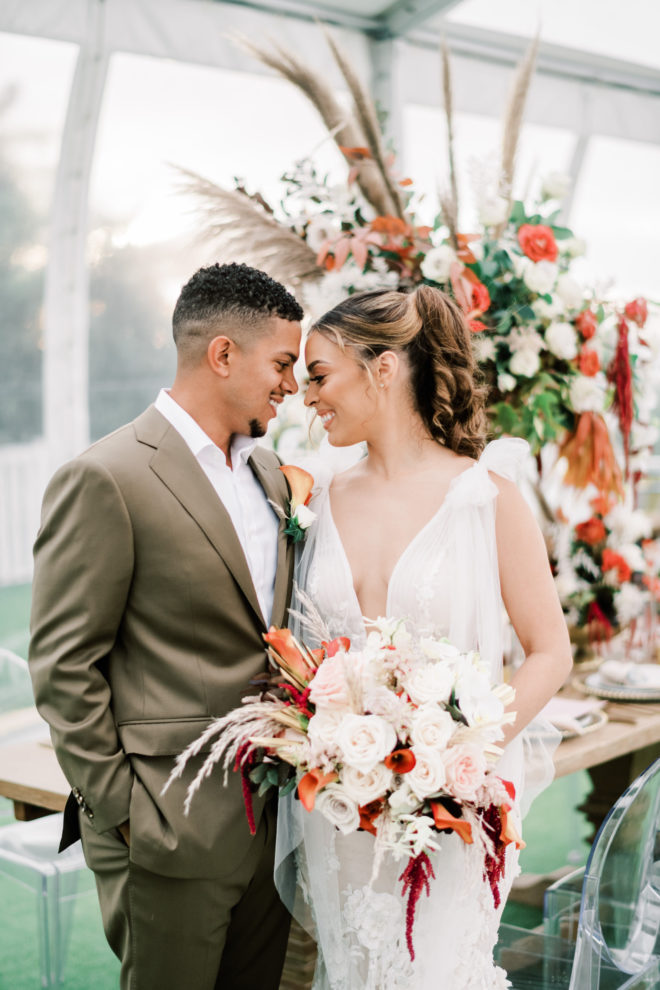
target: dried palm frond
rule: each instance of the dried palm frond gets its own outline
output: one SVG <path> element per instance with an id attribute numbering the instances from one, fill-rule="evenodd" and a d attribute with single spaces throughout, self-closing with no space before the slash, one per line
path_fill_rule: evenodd
<path id="1" fill-rule="evenodd" d="M 237 45 L 295 85 L 307 97 L 317 110 L 340 148 L 358 148 L 364 146 L 369 141 L 351 112 L 341 107 L 330 87 L 321 76 L 290 52 L 275 44 L 269 49 L 256 44 L 243 36 L 234 35 L 233 39 Z M 391 196 L 376 163 L 370 159 L 364 159 L 357 167 L 356 181 L 362 193 L 378 214 L 382 216 L 391 212 Z"/>
<path id="2" fill-rule="evenodd" d="M 458 197 L 454 150 L 453 105 L 453 95 L 449 52 L 446 40 L 443 36 L 441 47 L 442 63 L 442 79 L 443 97 L 447 130 L 449 173 L 449 191 L 440 195 L 440 202 L 445 222 L 449 229 L 450 240 L 454 249 L 458 248 L 457 232 L 458 216 Z"/>
<path id="3" fill-rule="evenodd" d="M 316 263 L 316 254 L 302 238 L 267 212 L 267 204 L 262 205 L 240 190 L 227 190 L 191 171 L 174 165 L 182 179 L 184 189 L 195 197 L 199 204 L 199 211 L 205 220 L 205 236 L 218 242 L 218 260 L 224 263 L 232 261 L 241 262 L 265 270 L 277 280 L 294 287 L 306 280 L 320 278 L 323 273 Z"/>
<path id="4" fill-rule="evenodd" d="M 531 43 L 517 69 L 504 118 L 503 125 L 499 193 L 511 204 L 516 158 L 526 101 L 535 66 L 539 43 L 538 33 Z M 499 237 L 505 225 L 505 221 L 495 233 Z"/>
<path id="5" fill-rule="evenodd" d="M 382 132 L 374 103 L 356 75 L 345 54 L 338 46 L 328 30 L 324 27 L 324 32 L 328 45 L 353 97 L 355 117 L 359 123 L 365 136 L 373 161 L 379 170 L 391 204 L 390 208 L 387 212 L 404 219 L 403 202 L 398 188 L 392 178 L 387 164 Z"/>

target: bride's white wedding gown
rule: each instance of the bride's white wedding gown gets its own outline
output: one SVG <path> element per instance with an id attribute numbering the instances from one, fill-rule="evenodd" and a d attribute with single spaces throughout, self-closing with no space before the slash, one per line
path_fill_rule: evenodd
<path id="1" fill-rule="evenodd" d="M 405 903 L 398 878 L 406 864 L 386 857 L 371 884 L 374 838 L 364 831 L 343 836 L 319 814 L 301 811 L 300 803 L 289 797 L 280 802 L 276 880 L 286 902 L 316 938 L 320 952 L 313 990 L 494 990 L 508 986 L 504 972 L 494 965 L 492 956 L 502 907 L 496 910 L 489 885 L 483 878 L 483 860 L 476 846 L 466 846 L 456 834 L 438 836 L 441 849 L 431 856 L 435 875 L 428 898 L 424 893 L 418 902 L 413 933 L 415 960 L 411 962 L 405 940 Z M 502 614 L 495 535 L 495 506 L 498 490 L 488 471 L 512 479 L 528 449 L 524 440 L 498 440 L 488 445 L 479 461 L 456 477 L 438 511 L 405 549 L 392 572 L 387 595 L 387 616 L 405 619 L 409 629 L 417 635 L 446 636 L 463 650 L 478 649 L 491 666 L 493 681 L 502 679 Z M 332 636 L 349 636 L 354 649 L 364 645 L 365 629 L 347 558 L 332 517 L 328 486 L 323 485 L 310 505 L 317 516 L 298 565 L 298 584 L 316 605 Z M 500 775 L 523 787 L 523 742 L 520 737 L 510 745 L 500 763 Z M 518 867 L 516 850 L 508 846 L 506 874 L 500 884 L 503 905 Z M 537 767 L 549 780 L 547 756 Z"/>

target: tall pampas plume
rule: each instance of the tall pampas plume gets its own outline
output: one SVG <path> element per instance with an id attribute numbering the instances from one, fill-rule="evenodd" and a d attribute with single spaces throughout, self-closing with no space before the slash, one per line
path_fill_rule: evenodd
<path id="1" fill-rule="evenodd" d="M 330 87 L 322 77 L 293 54 L 274 43 L 268 48 L 259 45 L 243 36 L 234 34 L 231 39 L 241 48 L 296 86 L 316 108 L 339 148 L 357 148 L 367 146 L 372 155 L 372 144 L 367 133 L 363 133 L 364 119 L 359 123 L 354 114 L 341 107 Z M 383 177 L 382 171 L 376 160 L 366 159 L 357 166 L 356 181 L 363 195 L 380 216 L 396 211 L 396 204 Z M 361 101 L 359 112 L 368 114 L 365 104 L 366 98 Z M 345 77 L 347 84 L 355 96 L 349 78 Z M 336 60 L 338 49 L 331 43 Z M 348 66 L 346 59 L 341 55 L 343 66 Z M 351 71 L 350 76 L 363 91 Z M 378 128 L 374 109 L 373 118 Z M 342 63 L 338 62 L 343 75 Z"/>
<path id="2" fill-rule="evenodd" d="M 199 211 L 205 222 L 205 236 L 217 244 L 218 260 L 224 262 L 237 261 L 265 270 L 275 279 L 295 288 L 305 280 L 321 278 L 323 272 L 316 264 L 316 255 L 302 238 L 283 224 L 278 223 L 268 211 L 267 205 L 239 190 L 226 190 L 196 173 L 173 165 L 180 177 L 182 188 L 197 200 Z"/>
<path id="3" fill-rule="evenodd" d="M 449 189 L 438 192 L 443 218 L 448 228 L 451 242 L 454 249 L 458 248 L 457 232 L 458 228 L 458 197 L 454 149 L 453 104 L 453 95 L 450 60 L 446 38 L 443 37 L 441 45 L 442 69 L 442 85 L 447 135 L 449 172 Z"/>
<path id="4" fill-rule="evenodd" d="M 537 33 L 527 50 L 517 69 L 511 90 L 503 122 L 499 192 L 511 206 L 513 181 L 515 172 L 516 158 L 525 107 L 531 81 L 535 67 L 539 44 L 539 34 Z M 496 237 L 500 237 L 506 224 L 504 220 L 494 233 Z"/>
<path id="5" fill-rule="evenodd" d="M 379 171 L 388 196 L 391 202 L 388 212 L 404 220 L 404 211 L 402 199 L 388 167 L 381 128 L 374 103 L 356 75 L 345 54 L 338 46 L 329 31 L 324 26 L 323 31 L 336 63 L 340 70 L 352 95 L 354 103 L 354 116 L 363 131 L 372 159 Z"/>

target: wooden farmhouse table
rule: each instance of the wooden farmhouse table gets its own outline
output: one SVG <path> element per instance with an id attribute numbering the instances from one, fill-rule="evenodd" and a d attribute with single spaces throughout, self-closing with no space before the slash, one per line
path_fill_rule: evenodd
<path id="1" fill-rule="evenodd" d="M 580 770 L 588 770 L 594 782 L 594 793 L 587 803 L 587 814 L 596 824 L 635 776 L 660 755 L 660 703 L 616 703 L 605 705 L 608 722 L 597 731 L 562 742 L 555 753 L 556 776 L 561 777 Z M 20 819 L 63 810 L 69 792 L 69 788 L 48 738 L 39 738 L 0 745 L 0 795 L 14 801 L 16 817 Z M 0 741 L 8 729 L 39 723 L 36 711 L 27 711 L 0 716 Z M 569 696 L 576 697 L 574 689 L 565 690 Z"/>

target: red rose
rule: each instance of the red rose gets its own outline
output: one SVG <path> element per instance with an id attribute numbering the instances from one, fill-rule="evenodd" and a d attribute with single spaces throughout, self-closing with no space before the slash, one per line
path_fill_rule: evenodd
<path id="1" fill-rule="evenodd" d="M 575 530 L 577 539 L 590 545 L 594 545 L 599 543 L 606 538 L 607 532 L 602 520 L 592 516 L 590 519 L 575 526 Z"/>
<path id="2" fill-rule="evenodd" d="M 626 304 L 624 311 L 626 316 L 633 321 L 641 328 L 645 323 L 648 315 L 648 308 L 646 300 L 642 296 Z"/>
<path id="3" fill-rule="evenodd" d="M 577 329 L 586 341 L 595 335 L 597 328 L 597 318 L 591 310 L 587 309 L 581 312 L 576 318 L 574 322 Z"/>
<path id="4" fill-rule="evenodd" d="M 600 363 L 598 354 L 595 350 L 583 347 L 580 353 L 578 364 L 580 372 L 586 376 L 594 376 L 600 369 Z"/>
<path id="5" fill-rule="evenodd" d="M 523 224 L 518 230 L 518 240 L 523 253 L 534 262 L 545 260 L 553 262 L 557 259 L 558 250 L 552 230 L 544 225 Z"/>
<path id="6" fill-rule="evenodd" d="M 471 298 L 472 304 L 472 311 L 476 314 L 480 314 L 484 312 L 489 308 L 491 300 L 488 290 L 483 283 L 478 282 L 472 286 Z"/>

